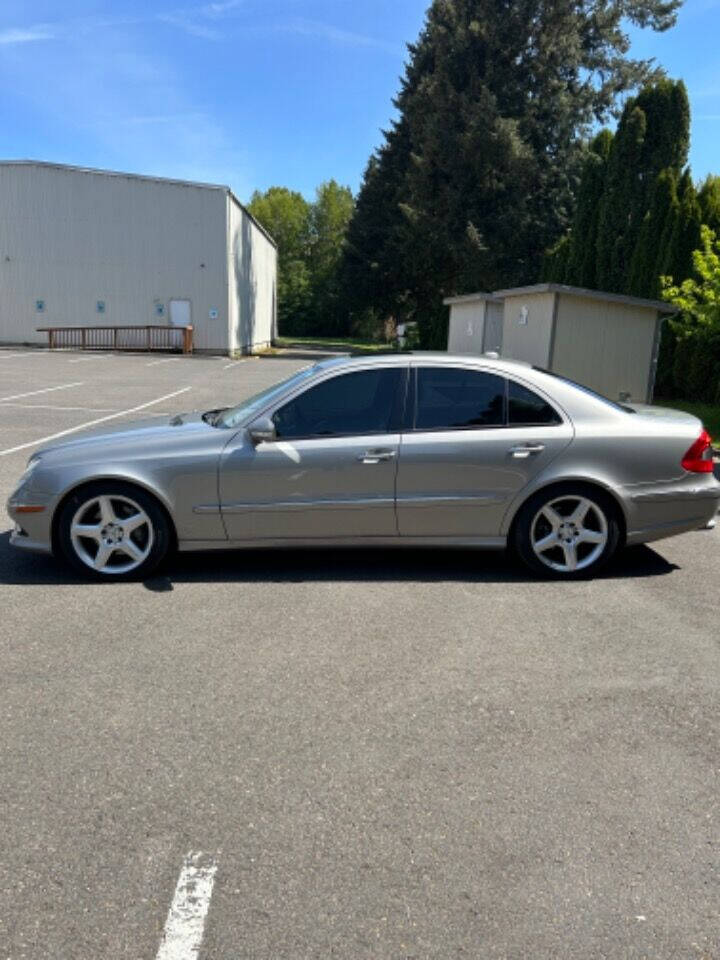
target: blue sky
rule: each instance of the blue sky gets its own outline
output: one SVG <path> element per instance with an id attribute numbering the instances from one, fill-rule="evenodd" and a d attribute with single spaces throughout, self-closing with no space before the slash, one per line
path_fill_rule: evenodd
<path id="1" fill-rule="evenodd" d="M 391 101 L 403 68 L 406 42 L 417 37 L 428 0 L 220 0 L 204 3 L 74 0 L 2 0 L 0 7 L 0 79 L 3 91 L 0 130 L 0 157 L 29 158 L 229 184 L 242 199 L 273 184 L 286 185 L 311 196 L 318 183 L 332 177 L 357 189 L 368 157 L 392 115 Z M 696 180 L 720 169 L 720 74 L 717 41 L 720 31 L 720 0 L 687 0 L 675 29 L 664 35 L 633 31 L 634 53 L 655 57 L 672 76 L 686 79 L 693 107 L 691 163 Z"/>

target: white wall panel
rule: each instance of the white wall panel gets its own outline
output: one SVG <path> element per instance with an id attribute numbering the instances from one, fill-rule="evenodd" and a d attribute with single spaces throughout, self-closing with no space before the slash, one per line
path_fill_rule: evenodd
<path id="1" fill-rule="evenodd" d="M 224 352 L 231 348 L 227 332 L 232 328 L 228 290 L 228 202 L 248 224 L 237 233 L 247 233 L 252 256 L 233 262 L 232 287 L 243 292 L 240 300 L 249 302 L 240 271 L 247 264 L 251 299 L 262 317 L 249 323 L 265 343 L 273 337 L 265 319 L 275 294 L 275 248 L 223 187 L 204 186 L 39 164 L 0 163 L 0 343 L 43 342 L 44 336 L 34 332 L 40 326 L 169 324 L 169 300 L 190 300 L 196 348 Z M 37 299 L 45 300 L 45 313 L 35 312 Z M 164 304 L 164 318 L 156 315 L 155 304 Z M 97 313 L 97 300 L 105 301 L 105 314 Z"/>

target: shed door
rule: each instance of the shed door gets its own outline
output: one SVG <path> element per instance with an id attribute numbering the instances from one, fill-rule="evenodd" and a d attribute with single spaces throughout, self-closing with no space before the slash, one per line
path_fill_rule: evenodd
<path id="1" fill-rule="evenodd" d="M 487 352 L 494 351 L 501 355 L 503 343 L 503 328 L 504 316 L 503 307 L 488 303 L 486 307 L 485 324 L 483 347 L 483 352 Z"/>
<path id="2" fill-rule="evenodd" d="M 170 323 L 174 326 L 183 327 L 191 325 L 191 300 L 184 300 L 174 299 L 170 301 Z"/>

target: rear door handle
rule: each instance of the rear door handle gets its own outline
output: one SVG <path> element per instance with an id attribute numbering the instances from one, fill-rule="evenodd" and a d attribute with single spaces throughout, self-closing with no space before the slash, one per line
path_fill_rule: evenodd
<path id="1" fill-rule="evenodd" d="M 525 459 L 533 455 L 536 455 L 544 451 L 546 445 L 539 443 L 529 443 L 527 444 L 522 444 L 511 447 L 509 451 L 514 458 Z"/>
<path id="2" fill-rule="evenodd" d="M 394 459 L 396 456 L 396 451 L 392 450 L 368 450 L 362 455 L 356 458 L 361 462 L 370 465 L 378 464 L 383 461 L 388 461 Z"/>

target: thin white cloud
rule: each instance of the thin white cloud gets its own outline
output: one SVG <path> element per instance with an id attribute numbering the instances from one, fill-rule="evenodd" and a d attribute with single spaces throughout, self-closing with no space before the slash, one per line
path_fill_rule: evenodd
<path id="1" fill-rule="evenodd" d="M 295 19 L 278 26 L 277 30 L 303 36 L 325 40 L 334 43 L 359 48 L 372 48 L 396 55 L 404 56 L 405 50 L 400 45 L 374 37 L 341 29 L 322 22 L 304 19 Z"/>
<path id="2" fill-rule="evenodd" d="M 26 28 L 8 28 L 0 31 L 0 45 L 20 44 L 41 41 L 46 41 L 54 39 L 55 35 L 50 25 L 38 25 Z"/>
<path id="3" fill-rule="evenodd" d="M 225 16 L 228 12 L 237 8 L 243 4 L 245 0 L 225 0 L 225 2 L 212 2 L 199 8 L 197 12 L 203 16 L 211 18 L 217 18 Z"/>
<path id="4" fill-rule="evenodd" d="M 158 15 L 157 20 L 168 25 L 172 26 L 200 39 L 211 40 L 215 41 L 222 39 L 223 35 L 217 30 L 200 23 L 191 16 L 184 13 L 170 13 Z"/>
<path id="5" fill-rule="evenodd" d="M 241 6 L 244 0 L 216 0 L 218 1 L 192 7 L 180 8 L 156 16 L 158 21 L 172 26 L 200 39 L 215 41 L 221 40 L 227 35 L 209 24 L 229 16 L 232 11 Z"/>

